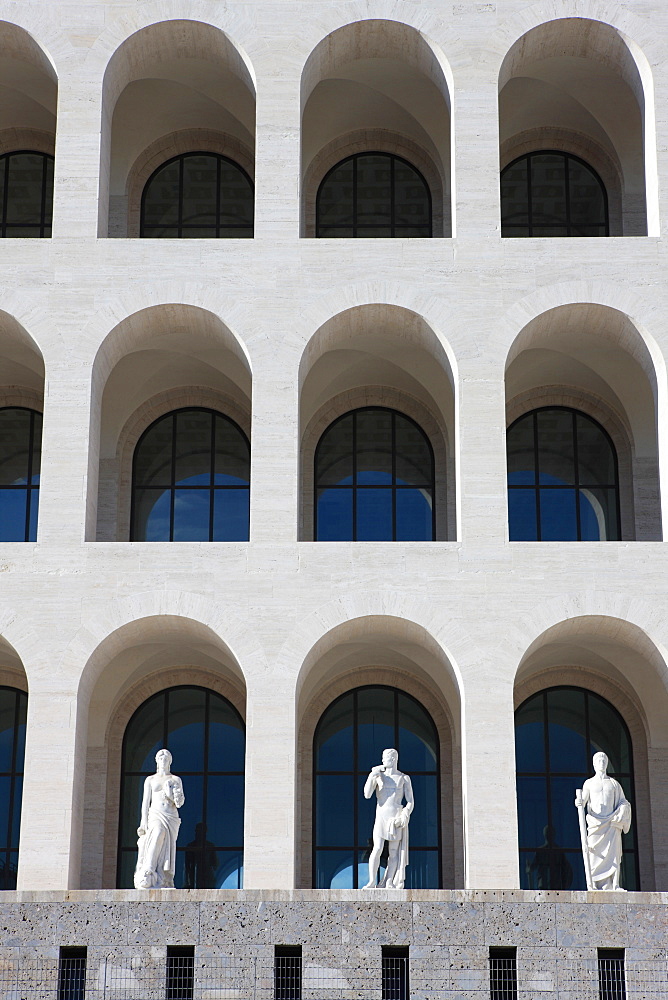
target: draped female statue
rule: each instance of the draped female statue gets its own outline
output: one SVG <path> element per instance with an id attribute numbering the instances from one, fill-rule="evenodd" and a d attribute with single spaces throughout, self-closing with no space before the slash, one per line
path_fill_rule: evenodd
<path id="1" fill-rule="evenodd" d="M 176 858 L 176 842 L 181 821 L 178 812 L 185 800 L 181 778 L 171 773 L 172 754 L 166 749 L 160 749 L 156 755 L 156 773 L 145 779 L 140 824 L 138 831 L 138 858 L 133 882 L 136 889 L 162 888 L 174 888 L 174 878 Z"/>

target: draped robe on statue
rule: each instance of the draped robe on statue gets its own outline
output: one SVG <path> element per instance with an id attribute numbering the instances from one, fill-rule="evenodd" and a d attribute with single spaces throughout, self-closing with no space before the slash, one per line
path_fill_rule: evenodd
<path id="1" fill-rule="evenodd" d="M 621 864 L 622 852 L 622 833 L 628 833 L 631 823 L 631 805 L 625 798 L 622 787 L 615 779 L 608 776 L 606 780 L 611 781 L 614 792 L 612 807 L 605 813 L 599 813 L 594 810 L 590 798 L 587 804 L 587 842 L 592 879 L 594 883 L 614 877 Z"/>

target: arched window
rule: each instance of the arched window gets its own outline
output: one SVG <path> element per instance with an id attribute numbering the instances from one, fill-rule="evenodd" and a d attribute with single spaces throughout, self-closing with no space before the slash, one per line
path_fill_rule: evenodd
<path id="1" fill-rule="evenodd" d="M 574 155 L 558 151 L 546 150 L 526 154 L 513 161 L 501 172 L 501 221 L 503 237 L 596 237 L 609 235 L 607 195 L 601 178 L 589 165 Z"/>
<path id="2" fill-rule="evenodd" d="M 0 408 L 0 541 L 36 541 L 41 451 L 42 416 L 39 412 L 20 407 Z"/>
<path id="3" fill-rule="evenodd" d="M 577 810 L 574 805 L 575 791 L 593 773 L 592 760 L 594 753 L 604 751 L 609 759 L 608 773 L 621 783 L 626 797 L 635 810 L 632 749 L 629 733 L 623 719 L 612 705 L 594 693 L 575 687 L 554 687 L 531 696 L 515 712 L 515 733 L 521 888 L 586 890 Z M 639 888 L 637 851 L 633 824 L 630 833 L 623 837 L 622 886 L 630 890 Z"/>
<path id="4" fill-rule="evenodd" d="M 315 888 L 359 888 L 368 881 L 368 859 L 372 844 L 376 799 L 364 800 L 363 787 L 371 767 L 380 763 L 383 749 L 393 747 L 399 751 L 398 769 L 411 777 L 416 805 L 410 819 L 410 861 L 407 871 L 406 888 L 441 888 L 441 856 L 438 734 L 431 717 L 415 699 L 398 689 L 382 686 L 364 686 L 345 694 L 333 702 L 322 715 L 314 736 L 313 884 Z M 387 862 L 381 857 L 381 872 Z"/>
<path id="5" fill-rule="evenodd" d="M 183 408 L 157 419 L 142 435 L 134 452 L 131 541 L 248 541 L 249 512 L 250 444 L 236 423 L 221 414 L 202 408 Z"/>
<path id="6" fill-rule="evenodd" d="M 315 455 L 315 539 L 322 541 L 361 540 L 390 541 L 434 540 L 435 535 L 434 495 L 435 491 L 433 450 L 427 436 L 413 420 L 394 410 L 378 407 L 367 407 L 348 412 L 330 425 L 320 438 Z"/>
<path id="7" fill-rule="evenodd" d="M 152 238 L 249 238 L 253 236 L 254 212 L 254 198 L 253 183 L 248 175 L 240 166 L 224 156 L 209 152 L 193 152 L 177 156 L 163 164 L 151 175 L 142 193 L 140 236 Z"/>
<path id="8" fill-rule="evenodd" d="M 619 495 L 616 451 L 608 434 L 598 423 L 584 413 L 563 407 L 543 407 L 523 415 L 510 426 L 507 433 L 509 533 L 511 541 L 617 540 L 620 536 Z"/>
<path id="9" fill-rule="evenodd" d="M 0 193 L 2 200 L 1 216 L 1 237 L 22 237 L 34 238 L 51 236 L 53 197 L 53 182 L 54 158 L 50 154 L 25 150 L 0 155 Z"/>
<path id="10" fill-rule="evenodd" d="M 16 890 L 23 779 L 27 701 L 27 695 L 22 691 L 9 687 L 0 687 L 0 890 Z"/>
<path id="11" fill-rule="evenodd" d="M 175 886 L 186 888 L 241 888 L 243 879 L 243 839 L 245 728 L 239 713 L 226 699 L 212 691 L 197 686 L 180 686 L 163 691 L 150 698 L 135 712 L 126 728 L 123 743 L 118 869 L 118 888 L 132 888 L 134 868 L 137 860 L 137 836 L 144 781 L 149 774 L 155 773 L 155 753 L 166 747 L 173 755 L 172 770 L 182 778 L 186 802 L 180 810 L 181 824 L 177 846 Z"/>
<path id="12" fill-rule="evenodd" d="M 371 238 L 376 237 L 432 237 L 431 195 L 426 181 L 418 170 L 399 156 L 378 152 L 365 152 L 350 156 L 331 169 L 320 184 L 316 201 L 316 236 L 321 237 Z"/>

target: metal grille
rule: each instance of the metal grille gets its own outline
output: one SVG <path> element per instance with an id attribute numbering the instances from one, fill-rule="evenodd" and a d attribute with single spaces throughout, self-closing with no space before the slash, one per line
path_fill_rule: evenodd
<path id="1" fill-rule="evenodd" d="M 515 949 L 490 949 L 489 963 L 490 981 L 490 1000 L 517 1000 L 517 967 Z"/>
<path id="2" fill-rule="evenodd" d="M 626 1000 L 625 963 L 623 950 L 616 952 L 611 951 L 599 950 L 598 959 L 599 1000 Z"/>
<path id="3" fill-rule="evenodd" d="M 84 1000 L 86 993 L 86 972 L 87 960 L 85 948 L 61 948 L 58 972 L 58 979 L 57 996 L 58 1000 Z"/>
<path id="4" fill-rule="evenodd" d="M 383 948 L 382 959 L 382 1000 L 408 1000 L 409 992 L 409 961 L 408 948 L 394 948 L 389 947 Z"/>
<path id="5" fill-rule="evenodd" d="M 165 996 L 167 1000 L 193 1000 L 194 988 L 194 948 L 168 948 L 167 955 L 166 980 Z"/>
<path id="6" fill-rule="evenodd" d="M 300 946 L 290 947 L 276 947 L 274 967 L 274 1000 L 301 1000 L 302 990 L 302 955 Z"/>

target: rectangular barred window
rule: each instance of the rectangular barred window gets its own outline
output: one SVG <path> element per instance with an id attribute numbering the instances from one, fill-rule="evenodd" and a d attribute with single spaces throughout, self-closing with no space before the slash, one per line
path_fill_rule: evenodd
<path id="1" fill-rule="evenodd" d="M 302 951 L 301 946 L 276 946 L 274 964 L 274 1000 L 301 1000 L 302 990 Z"/>
<path id="2" fill-rule="evenodd" d="M 490 1000 L 517 1000 L 517 983 L 516 948 L 490 948 L 489 953 L 490 985 Z"/>
<path id="3" fill-rule="evenodd" d="M 382 1000 L 408 1000 L 409 994 L 409 974 L 408 970 L 409 956 L 409 947 L 388 947 L 382 947 Z"/>
<path id="4" fill-rule="evenodd" d="M 168 946 L 167 951 L 166 982 L 165 1000 L 193 1000 L 194 982 L 194 946 Z"/>
<path id="5" fill-rule="evenodd" d="M 86 984 L 86 973 L 87 951 L 86 947 L 60 947 L 58 981 L 58 1000 L 85 1000 Z"/>
<path id="6" fill-rule="evenodd" d="M 625 965 L 624 949 L 598 949 L 598 962 L 599 996 L 600 1000 L 626 1000 Z"/>

